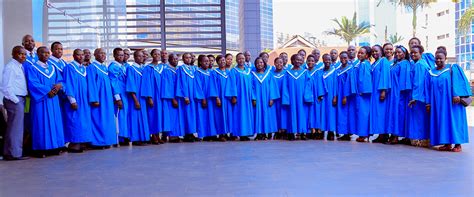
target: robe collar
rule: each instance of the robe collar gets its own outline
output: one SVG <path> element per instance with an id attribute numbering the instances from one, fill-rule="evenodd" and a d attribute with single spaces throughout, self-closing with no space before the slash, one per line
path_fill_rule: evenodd
<path id="1" fill-rule="evenodd" d="M 198 68 L 197 71 L 205 75 L 210 76 L 210 74 L 209 69 L 205 70 L 201 69 L 203 68 Z"/>
<path id="2" fill-rule="evenodd" d="M 43 75 L 49 79 L 54 75 L 55 71 L 55 66 L 47 65 L 49 64 L 39 61 L 35 62 L 37 63 L 32 64 L 33 67 Z"/>
<path id="3" fill-rule="evenodd" d="M 435 69 L 430 69 L 429 72 L 431 76 L 436 77 L 440 76 L 441 75 L 446 72 L 450 71 L 451 69 L 451 67 L 447 67 L 449 66 L 447 64 L 445 69 L 444 67 L 444 69 L 439 71 Z M 434 71 L 437 71 L 437 73 L 432 72 Z"/>
<path id="4" fill-rule="evenodd" d="M 298 79 L 308 70 L 306 69 L 301 68 L 301 70 L 290 70 L 292 69 L 287 70 L 287 73 L 292 77 L 295 79 Z"/>
<path id="5" fill-rule="evenodd" d="M 99 71 L 106 75 L 108 75 L 107 67 L 103 64 L 105 63 L 101 63 L 96 60 L 95 59 L 92 63 L 92 65 L 96 67 Z M 105 67 L 105 71 L 104 69 Z"/>
<path id="6" fill-rule="evenodd" d="M 142 76 L 142 71 L 141 73 L 142 69 L 141 65 L 138 64 L 134 62 L 130 67 L 134 69 L 137 73 L 138 74 L 141 76 Z"/>
<path id="7" fill-rule="evenodd" d="M 324 63 L 322 62 L 318 62 L 314 65 L 314 69 L 317 70 L 322 70 L 324 67 Z"/>
<path id="8" fill-rule="evenodd" d="M 319 70 L 321 69 L 312 68 L 314 69 L 312 70 L 307 69 L 308 71 L 309 73 L 310 71 L 310 76 L 312 76 Z"/>
<path id="9" fill-rule="evenodd" d="M 220 75 L 225 78 L 228 78 L 227 69 L 224 71 L 223 71 L 218 68 L 214 69 L 214 71 L 218 73 Z"/>
<path id="10" fill-rule="evenodd" d="M 383 58 L 379 58 L 377 61 L 372 64 L 372 68 L 371 71 L 373 72 L 376 68 L 383 60 Z"/>
<path id="11" fill-rule="evenodd" d="M 87 75 L 87 71 L 85 67 L 77 62 L 78 61 L 73 60 L 71 63 L 72 67 L 76 70 L 77 73 L 84 77 L 88 76 Z"/>
<path id="12" fill-rule="evenodd" d="M 339 66 L 340 73 L 339 71 L 338 76 L 339 76 L 345 73 L 351 69 L 352 69 L 353 66 L 348 64 L 345 66 L 347 67 L 342 70 L 341 71 L 342 65 L 342 63 L 341 66 Z"/>
<path id="13" fill-rule="evenodd" d="M 50 59 L 48 61 L 52 64 L 61 72 L 63 72 L 63 70 L 66 65 L 65 61 L 59 58 L 53 57 L 55 56 L 50 56 Z"/>
<path id="14" fill-rule="evenodd" d="M 151 63 L 147 65 L 151 67 L 154 69 L 154 70 L 160 74 L 161 74 L 165 66 L 164 65 L 160 63 L 160 64 L 155 65 Z"/>
<path id="15" fill-rule="evenodd" d="M 330 70 L 328 71 L 324 71 L 323 78 L 325 79 L 331 75 L 333 74 L 336 69 L 334 67 L 330 67 Z"/>
<path id="16" fill-rule="evenodd" d="M 260 83 L 264 83 L 263 82 L 267 77 L 269 74 L 271 70 L 272 69 L 268 69 L 263 73 L 263 77 L 261 73 L 257 73 L 256 71 L 252 71 L 252 73 Z"/>
<path id="17" fill-rule="evenodd" d="M 181 66 L 183 70 L 186 74 L 187 75 L 191 78 L 194 78 L 194 73 L 195 69 L 189 65 L 184 64 Z"/>
<path id="18" fill-rule="evenodd" d="M 276 70 L 273 71 L 274 77 L 278 79 L 279 79 L 285 76 L 286 70 L 285 69 L 281 70 L 281 71 L 277 73 L 276 71 L 275 73 Z"/>
<path id="19" fill-rule="evenodd" d="M 247 68 L 244 64 L 244 70 L 242 70 L 238 67 L 237 66 L 232 69 L 234 69 L 238 72 L 245 75 L 249 75 L 251 71 L 251 70 L 248 66 Z"/>
<path id="20" fill-rule="evenodd" d="M 340 61 L 336 61 L 336 62 L 332 64 L 333 67 L 337 69 L 339 69 L 341 66 L 342 65 Z"/>

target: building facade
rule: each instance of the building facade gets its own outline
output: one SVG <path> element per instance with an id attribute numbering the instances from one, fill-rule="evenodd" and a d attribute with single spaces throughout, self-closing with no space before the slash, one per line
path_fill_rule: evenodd
<path id="1" fill-rule="evenodd" d="M 466 69 L 470 70 L 474 60 L 474 23 L 471 21 L 471 27 L 466 34 L 462 34 L 458 32 L 458 23 L 461 17 L 465 12 L 468 9 L 472 7 L 472 0 L 462 0 L 455 4 L 455 28 L 456 32 L 455 41 L 455 51 L 456 59 L 459 65 Z"/>

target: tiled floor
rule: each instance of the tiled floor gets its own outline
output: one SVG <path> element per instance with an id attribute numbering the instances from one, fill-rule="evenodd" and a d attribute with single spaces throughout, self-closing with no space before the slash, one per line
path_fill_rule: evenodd
<path id="1" fill-rule="evenodd" d="M 186 143 L 139 147 L 123 147 L 100 151 L 90 151 L 80 154 L 65 154 L 60 156 L 11 162 L 0 161 L 0 196 L 226 196 L 449 196 L 474 196 L 474 145 L 465 145 L 462 153 L 450 153 L 399 145 L 394 146 L 352 142 L 300 141 L 291 142 L 283 141 L 264 141 L 266 142 Z M 473 134 L 471 127 L 471 140 Z"/>

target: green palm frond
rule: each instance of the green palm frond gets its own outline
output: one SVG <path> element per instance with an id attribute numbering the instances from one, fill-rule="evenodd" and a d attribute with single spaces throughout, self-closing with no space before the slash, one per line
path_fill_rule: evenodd
<path id="1" fill-rule="evenodd" d="M 464 34 L 468 33 L 470 29 L 472 21 L 474 18 L 474 7 L 470 7 L 472 8 L 467 9 L 463 15 L 461 17 L 458 23 L 458 29 L 459 33 Z"/>
<path id="2" fill-rule="evenodd" d="M 357 23 L 357 15 L 355 12 L 352 18 L 353 19 L 350 19 L 344 16 L 339 20 L 337 19 L 332 19 L 333 22 L 335 22 L 337 27 L 329 31 L 325 32 L 328 35 L 333 35 L 338 37 L 348 43 L 348 45 L 356 38 L 362 35 L 369 33 L 371 25 L 369 23 L 365 22 Z"/>

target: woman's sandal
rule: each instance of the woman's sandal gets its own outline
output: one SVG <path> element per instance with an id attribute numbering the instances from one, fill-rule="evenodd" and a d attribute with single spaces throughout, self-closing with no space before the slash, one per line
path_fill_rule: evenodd
<path id="1" fill-rule="evenodd" d="M 450 150 L 453 152 L 461 152 L 462 151 L 462 147 L 459 145 L 460 146 L 456 146 L 452 149 Z"/>
<path id="2" fill-rule="evenodd" d="M 359 137 L 355 140 L 358 142 L 366 142 L 365 139 L 367 138 L 363 137 Z"/>
<path id="3" fill-rule="evenodd" d="M 440 147 L 439 146 L 438 151 L 452 151 L 452 149 L 451 145 L 445 145 Z"/>

